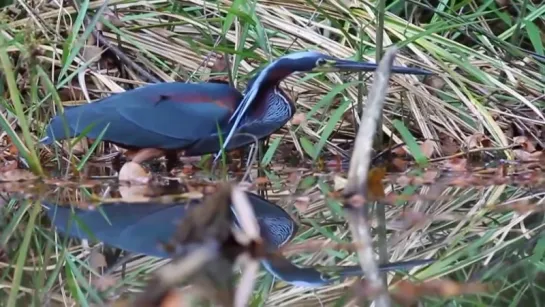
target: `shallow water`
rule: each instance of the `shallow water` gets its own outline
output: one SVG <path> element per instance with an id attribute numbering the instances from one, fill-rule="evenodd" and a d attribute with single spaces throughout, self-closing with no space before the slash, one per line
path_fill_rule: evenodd
<path id="1" fill-rule="evenodd" d="M 460 254 L 458 262 L 468 258 L 463 249 L 470 248 L 481 258 L 473 264 L 478 268 L 473 278 L 488 278 L 480 263 L 496 263 L 503 253 L 512 255 L 508 247 L 521 240 L 534 241 L 540 236 L 544 223 L 540 204 L 545 180 L 539 163 L 508 164 L 501 161 L 485 164 L 476 163 L 463 168 L 451 161 L 447 163 L 436 163 L 425 169 L 416 168 L 387 174 L 381 179 L 385 196 L 373 195 L 386 208 L 384 217 L 376 215 L 376 206 L 371 206 L 370 222 L 375 227 L 384 227 L 387 235 L 383 240 L 392 261 L 430 258 L 440 251 Z M 193 167 L 166 176 L 156 176 L 150 185 L 125 185 L 117 183 L 115 169 L 106 165 L 91 166 L 83 171 L 87 179 L 50 179 L 45 182 L 10 182 L 0 184 L 4 202 L 2 222 L 9 260 L 14 258 L 24 234 L 26 218 L 19 220 L 20 228 L 9 228 L 19 213 L 29 211 L 31 200 L 97 212 L 105 212 L 100 207 L 113 202 L 140 203 L 132 209 L 128 204 L 120 214 L 135 215 L 138 207 L 141 212 L 144 204 L 160 207 L 176 202 L 200 199 L 214 191 L 214 183 L 209 180 L 206 172 Z M 331 240 L 346 243 L 348 231 L 342 215 L 341 194 L 345 176 L 342 168 L 325 166 L 318 169 L 277 165 L 265 170 L 261 178 L 253 171 L 251 180 L 255 184 L 248 186 L 252 192 L 265 191 L 269 200 L 283 208 L 300 229 L 290 244 L 307 244 L 316 240 Z M 313 249 L 307 246 L 308 251 L 290 257 L 298 264 L 346 265 L 356 263 L 352 253 L 329 248 Z M 44 215 L 36 224 L 35 240 L 63 240 L 62 232 L 56 232 L 44 209 Z M 89 260 L 90 254 L 80 240 L 70 240 L 64 245 L 70 249 L 72 257 Z M 109 266 L 116 262 L 109 247 L 103 251 Z M 492 240 L 475 245 L 482 237 L 490 236 Z M 130 262 L 135 270 L 142 267 L 141 262 Z M 147 266 L 156 264 L 157 258 L 145 262 Z M 122 226 L 120 232 L 120 239 L 129 226 Z M 138 236 L 144 235 L 151 224 L 142 229 Z M 379 232 L 373 235 L 380 241 Z M 243 175 L 236 172 L 236 179 Z M 96 240 L 89 240 L 93 247 Z M 161 221 L 153 221 L 159 226 Z M 40 252 L 34 247 L 34 253 Z"/>

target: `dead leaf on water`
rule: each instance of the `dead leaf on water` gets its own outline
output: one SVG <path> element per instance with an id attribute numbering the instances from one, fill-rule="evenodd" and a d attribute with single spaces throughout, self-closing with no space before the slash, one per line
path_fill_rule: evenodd
<path id="1" fill-rule="evenodd" d="M 121 185 L 118 189 L 120 195 L 123 201 L 128 202 L 132 202 L 149 201 L 150 197 L 146 196 L 150 194 L 150 188 L 146 185 Z"/>
<path id="2" fill-rule="evenodd" d="M 184 197 L 188 199 L 197 199 L 195 200 L 202 199 L 204 196 L 205 195 L 201 192 L 196 190 L 194 191 L 190 191 L 186 193 L 183 194 L 183 198 Z"/>
<path id="3" fill-rule="evenodd" d="M 150 173 L 144 169 L 141 165 L 135 162 L 130 161 L 124 164 L 121 169 L 119 173 L 119 181 L 123 181 L 128 182 L 139 184 L 145 184 L 149 182 L 151 178 Z"/>
<path id="4" fill-rule="evenodd" d="M 0 173 L 0 182 L 6 182 L 25 181 L 29 181 L 38 179 L 38 176 L 35 175 L 31 172 L 27 170 L 19 169 L 13 169 L 15 170 L 11 170 L 4 172 Z"/>

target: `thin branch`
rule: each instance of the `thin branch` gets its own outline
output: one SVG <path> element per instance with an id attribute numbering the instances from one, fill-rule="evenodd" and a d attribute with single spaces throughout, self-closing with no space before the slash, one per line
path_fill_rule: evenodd
<path id="1" fill-rule="evenodd" d="M 391 71 L 397 48 L 393 47 L 386 52 L 375 73 L 373 85 L 369 94 L 365 109 L 362 115 L 348 174 L 347 186 L 345 188 L 346 217 L 355 242 L 357 247 L 359 262 L 372 290 L 377 290 L 378 294 L 375 301 L 378 307 L 391 306 L 391 301 L 389 295 L 381 278 L 379 269 L 374 256 L 370 227 L 363 213 L 366 202 L 365 198 L 367 191 L 366 187 L 369 168 L 372 157 L 372 146 L 379 117 L 384 103 Z"/>

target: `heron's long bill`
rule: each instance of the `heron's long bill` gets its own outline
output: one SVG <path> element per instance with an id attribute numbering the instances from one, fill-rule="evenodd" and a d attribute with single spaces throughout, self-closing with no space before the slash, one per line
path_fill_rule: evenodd
<path id="1" fill-rule="evenodd" d="M 349 60 L 337 59 L 328 61 L 328 65 L 322 66 L 317 68 L 316 71 L 355 71 L 353 72 L 361 71 L 366 72 L 375 71 L 379 65 L 375 63 L 365 62 L 361 62 Z M 429 75 L 433 73 L 423 69 L 406 67 L 398 66 L 392 66 L 392 73 L 406 74 L 423 75 Z"/>

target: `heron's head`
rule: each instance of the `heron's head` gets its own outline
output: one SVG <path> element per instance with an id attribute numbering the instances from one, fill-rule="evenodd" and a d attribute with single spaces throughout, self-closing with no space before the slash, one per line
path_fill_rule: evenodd
<path id="1" fill-rule="evenodd" d="M 355 72 L 359 71 L 366 72 L 376 70 L 377 64 L 373 63 L 336 58 L 316 51 L 301 51 L 284 55 L 272 64 L 276 69 L 287 72 L 334 72 L 351 71 Z M 392 69 L 392 73 L 413 74 L 422 74 L 427 75 L 431 73 L 425 70 L 414 68 L 394 66 Z"/>

